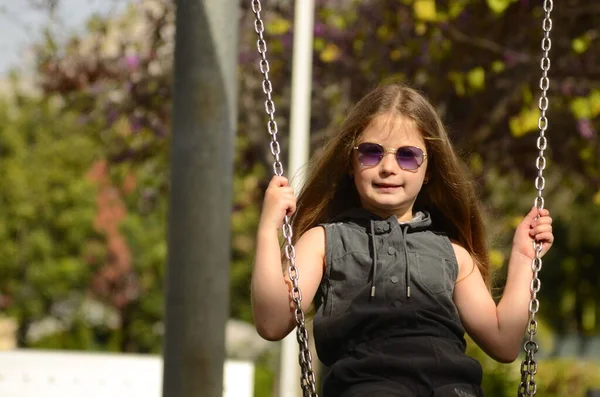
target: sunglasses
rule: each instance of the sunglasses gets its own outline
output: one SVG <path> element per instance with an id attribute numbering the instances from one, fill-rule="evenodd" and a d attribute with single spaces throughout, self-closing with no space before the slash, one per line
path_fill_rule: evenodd
<path id="1" fill-rule="evenodd" d="M 358 152 L 358 159 L 361 165 L 369 167 L 373 167 L 380 163 L 380 162 L 387 153 L 394 153 L 398 164 L 401 169 L 411 171 L 417 170 L 422 164 L 427 155 L 420 148 L 412 146 L 403 146 L 396 149 L 390 148 L 384 148 L 381 144 L 366 142 L 364 142 L 353 148 Z"/>

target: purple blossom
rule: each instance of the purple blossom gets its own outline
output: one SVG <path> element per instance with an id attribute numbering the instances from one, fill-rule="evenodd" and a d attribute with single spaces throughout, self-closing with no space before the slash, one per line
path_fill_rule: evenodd
<path id="1" fill-rule="evenodd" d="M 132 116 L 128 119 L 130 119 L 130 126 L 133 133 L 136 133 L 140 131 L 143 126 L 143 121 L 140 117 L 134 116 Z"/>
<path id="2" fill-rule="evenodd" d="M 512 66 L 516 63 L 514 54 L 508 51 L 504 53 L 503 58 L 505 63 L 508 67 Z"/>
<path id="3" fill-rule="evenodd" d="M 324 35 L 326 31 L 325 25 L 321 22 L 316 22 L 314 26 L 314 36 L 316 37 L 320 37 Z"/>
<path id="4" fill-rule="evenodd" d="M 589 119 L 585 118 L 583 119 L 579 119 L 577 122 L 577 128 L 581 136 L 585 139 L 590 140 L 594 138 L 596 134 L 596 132 L 592 124 Z"/>
<path id="5" fill-rule="evenodd" d="M 125 62 L 129 70 L 132 71 L 138 68 L 140 64 L 140 60 L 139 56 L 135 55 L 129 55 L 125 57 Z"/>
<path id="6" fill-rule="evenodd" d="M 114 107 L 113 108 L 112 106 L 108 108 L 106 112 L 106 117 L 107 123 L 109 126 L 113 124 L 117 119 L 119 115 L 117 111 Z"/>
<path id="7" fill-rule="evenodd" d="M 281 41 L 285 49 L 288 49 L 292 47 L 293 41 L 293 33 L 290 32 L 285 34 L 281 37 Z"/>
<path id="8" fill-rule="evenodd" d="M 573 84 L 569 81 L 564 81 L 560 86 L 561 95 L 568 96 L 572 95 L 573 89 Z"/>
<path id="9" fill-rule="evenodd" d="M 164 138 L 167 137 L 168 133 L 168 129 L 164 126 L 160 125 L 162 126 L 158 126 L 155 130 L 156 135 L 160 138 Z"/>

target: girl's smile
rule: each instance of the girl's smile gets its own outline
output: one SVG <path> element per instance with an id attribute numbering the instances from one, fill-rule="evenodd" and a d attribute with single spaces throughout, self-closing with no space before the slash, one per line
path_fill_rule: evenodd
<path id="1" fill-rule="evenodd" d="M 377 189 L 382 192 L 393 192 L 397 189 L 401 188 L 403 186 L 401 185 L 385 183 L 373 183 L 373 186 Z"/>

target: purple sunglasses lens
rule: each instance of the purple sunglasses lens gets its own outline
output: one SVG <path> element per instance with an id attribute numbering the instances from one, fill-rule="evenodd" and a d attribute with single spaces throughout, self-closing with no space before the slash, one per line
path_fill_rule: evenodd
<path id="1" fill-rule="evenodd" d="M 414 147 L 403 147 L 398 149 L 396 153 L 396 158 L 399 165 L 402 169 L 409 170 L 415 170 L 419 168 L 423 161 L 423 153 L 421 149 Z"/>
<path id="2" fill-rule="evenodd" d="M 384 152 L 383 147 L 377 144 L 367 143 L 362 143 L 358 145 L 358 159 L 361 164 L 365 166 L 374 166 L 378 164 L 381 160 L 383 156 Z"/>

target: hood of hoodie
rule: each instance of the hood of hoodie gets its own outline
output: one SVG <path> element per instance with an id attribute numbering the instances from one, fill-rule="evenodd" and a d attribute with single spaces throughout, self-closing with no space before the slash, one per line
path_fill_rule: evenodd
<path id="1" fill-rule="evenodd" d="M 385 223 L 392 226 L 401 225 L 407 227 L 410 232 L 414 232 L 429 229 L 432 223 L 430 214 L 426 211 L 420 211 L 416 212 L 412 220 L 405 222 L 398 222 L 396 216 L 394 215 L 384 219 L 368 210 L 360 207 L 350 209 L 340 214 L 333 219 L 332 222 L 343 222 L 353 224 L 359 227 L 370 229 L 373 222 L 376 234 L 385 233 L 390 230 L 386 230 Z"/>
<path id="2" fill-rule="evenodd" d="M 343 222 L 364 230 L 369 235 L 373 254 L 372 270 L 371 275 L 371 297 L 375 299 L 376 293 L 375 282 L 379 265 L 378 263 L 375 236 L 381 234 L 390 232 L 397 227 L 401 227 L 404 251 L 406 262 L 405 279 L 407 288 L 406 293 L 409 299 L 411 286 L 410 273 L 411 264 L 409 259 L 407 243 L 407 234 L 410 233 L 429 229 L 432 223 L 430 214 L 426 211 L 419 211 L 415 213 L 412 220 L 405 222 L 398 222 L 397 217 L 393 215 L 385 219 L 364 208 L 352 208 L 342 213 L 334 218 L 332 222 Z"/>

